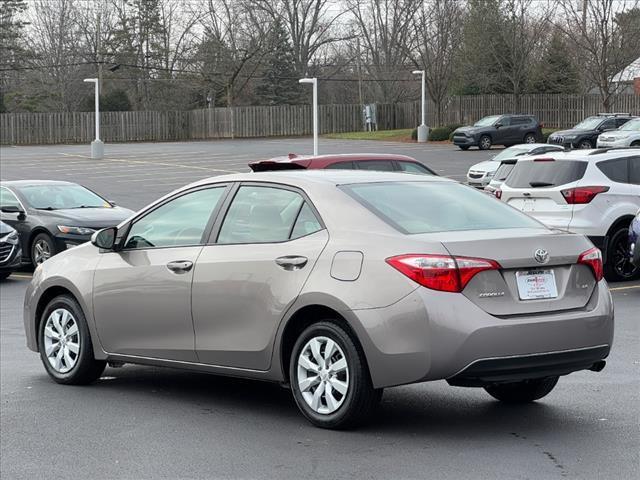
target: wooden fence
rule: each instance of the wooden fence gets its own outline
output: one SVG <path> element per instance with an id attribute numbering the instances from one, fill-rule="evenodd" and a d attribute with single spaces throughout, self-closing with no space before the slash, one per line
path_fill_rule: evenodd
<path id="1" fill-rule="evenodd" d="M 152 141 L 310 135 L 312 131 L 312 111 L 310 105 L 254 106 L 177 111 L 148 112 L 142 111 L 101 113 L 101 138 L 106 142 Z M 522 95 L 517 109 L 512 95 L 451 96 L 442 105 L 440 123 L 437 118 L 435 106 L 431 101 L 427 108 L 429 125 L 468 124 L 486 115 L 514 112 L 534 114 L 548 127 L 566 128 L 576 124 L 585 117 L 601 111 L 599 96 L 593 95 Z M 0 114 L 0 144 L 7 145 L 34 144 L 87 143 L 94 138 L 94 115 L 90 112 L 72 112 L 68 113 L 12 113 Z M 363 128 L 361 105 L 320 105 L 319 110 L 319 128 L 321 134 L 357 131 Z M 377 129 L 412 128 L 420 122 L 420 104 L 416 102 L 377 105 Z M 612 110 L 640 115 L 640 95 L 619 95 L 614 101 Z"/>

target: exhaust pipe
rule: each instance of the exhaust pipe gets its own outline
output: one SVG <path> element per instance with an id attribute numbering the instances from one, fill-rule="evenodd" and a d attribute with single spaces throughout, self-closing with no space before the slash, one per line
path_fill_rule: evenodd
<path id="1" fill-rule="evenodd" d="M 599 372 L 603 370 L 606 364 L 606 361 L 602 360 L 593 364 L 589 369 L 590 371 Z"/>

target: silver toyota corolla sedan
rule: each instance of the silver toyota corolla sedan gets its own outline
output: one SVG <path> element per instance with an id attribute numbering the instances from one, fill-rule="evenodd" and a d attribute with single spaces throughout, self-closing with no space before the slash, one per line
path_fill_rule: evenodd
<path id="1" fill-rule="evenodd" d="M 443 379 L 456 386 L 483 387 L 492 397 L 505 402 L 530 402 L 549 394 L 560 376 L 581 370 L 601 371 L 611 346 L 613 333 L 613 304 L 603 276 L 601 253 L 583 236 L 552 230 L 480 191 L 443 178 L 387 173 L 320 170 L 230 175 L 203 180 L 167 195 L 117 227 L 95 233 L 92 242 L 60 253 L 37 268 L 26 294 L 24 318 L 28 348 L 39 352 L 45 369 L 57 383 L 84 384 L 98 379 L 108 362 L 169 366 L 279 382 L 290 387 L 301 412 L 316 426 L 341 429 L 359 423 L 372 413 L 385 387 Z"/>

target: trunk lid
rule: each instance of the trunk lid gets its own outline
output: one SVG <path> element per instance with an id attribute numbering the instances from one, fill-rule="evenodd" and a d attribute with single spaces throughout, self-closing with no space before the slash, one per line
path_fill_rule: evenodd
<path id="1" fill-rule="evenodd" d="M 582 308 L 586 306 L 594 290 L 596 284 L 594 275 L 588 266 L 576 263 L 580 254 L 593 246 L 584 236 L 550 230 L 526 229 L 506 229 L 508 230 L 489 231 L 447 232 L 447 240 L 441 242 L 451 255 L 483 258 L 497 261 L 501 266 L 501 270 L 489 270 L 481 272 L 474 276 L 462 292 L 467 298 L 488 313 L 498 316 L 507 316 L 542 313 Z M 531 292 L 526 285 L 518 287 L 518 276 L 525 284 L 528 278 L 533 281 L 541 275 L 545 276 L 549 288 L 553 282 L 557 294 L 551 298 L 523 299 L 521 293 L 527 294 Z M 540 263 L 535 259 L 536 251 L 545 250 L 549 254 L 546 263 Z"/>

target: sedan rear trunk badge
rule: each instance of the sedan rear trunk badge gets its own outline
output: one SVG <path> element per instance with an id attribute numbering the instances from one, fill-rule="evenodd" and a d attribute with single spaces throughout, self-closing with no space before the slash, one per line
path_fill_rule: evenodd
<path id="1" fill-rule="evenodd" d="M 549 253 L 544 249 L 537 249 L 534 253 L 534 257 L 537 262 L 541 264 L 546 264 L 549 260 Z"/>

